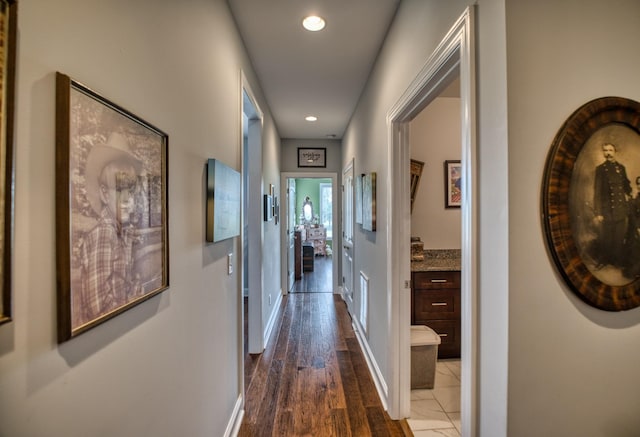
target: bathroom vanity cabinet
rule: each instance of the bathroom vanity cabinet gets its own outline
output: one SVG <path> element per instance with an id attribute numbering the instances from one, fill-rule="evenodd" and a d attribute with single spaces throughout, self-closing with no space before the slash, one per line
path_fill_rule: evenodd
<path id="1" fill-rule="evenodd" d="M 435 330 L 442 339 L 438 349 L 438 358 L 460 358 L 460 345 L 461 317 L 460 304 L 461 300 L 460 293 L 460 271 L 413 271 L 412 276 L 411 325 L 426 325 Z"/>

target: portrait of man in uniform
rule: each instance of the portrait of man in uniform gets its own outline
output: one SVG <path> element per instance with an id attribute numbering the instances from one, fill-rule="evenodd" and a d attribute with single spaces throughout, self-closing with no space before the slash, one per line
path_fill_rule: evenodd
<path id="1" fill-rule="evenodd" d="M 631 254 L 638 252 L 638 223 L 633 214 L 633 198 L 638 196 L 638 188 L 630 182 L 640 175 L 640 137 L 632 130 L 622 124 L 611 124 L 596 131 L 587 142 L 576 159 L 570 191 L 570 207 L 573 236 L 582 259 L 591 273 L 604 283 L 610 285 L 625 285 L 636 279 L 640 274 L 640 265 L 633 262 Z"/>

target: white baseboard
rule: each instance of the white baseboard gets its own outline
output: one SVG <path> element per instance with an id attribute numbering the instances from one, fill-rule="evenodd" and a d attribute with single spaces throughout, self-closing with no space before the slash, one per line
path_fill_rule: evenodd
<path id="1" fill-rule="evenodd" d="M 364 355 L 366 362 L 379 395 L 384 409 L 388 411 L 388 387 L 384 378 L 369 346 L 366 338 L 363 334 L 363 330 L 360 324 L 356 318 L 352 317 L 352 325 L 359 343 Z"/>
<path id="2" fill-rule="evenodd" d="M 272 312 L 264 332 L 263 344 L 265 348 L 278 318 L 281 303 L 282 299 L 282 290 L 279 291 L 281 292 L 277 294 L 277 298 L 274 304 L 274 309 Z"/>
<path id="3" fill-rule="evenodd" d="M 243 397 L 241 393 L 237 400 L 233 410 L 232 415 L 225 430 L 224 437 L 235 437 L 238 433 L 241 426 L 244 414 L 243 403 Z"/>

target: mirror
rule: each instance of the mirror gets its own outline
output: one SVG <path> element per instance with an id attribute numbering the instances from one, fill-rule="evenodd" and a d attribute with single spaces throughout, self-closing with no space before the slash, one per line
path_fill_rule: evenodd
<path id="1" fill-rule="evenodd" d="M 303 218 L 305 223 L 310 223 L 312 220 L 314 216 L 313 215 L 313 206 L 311 201 L 310 200 L 309 196 L 306 196 L 303 205 L 302 209 L 303 211 Z"/>

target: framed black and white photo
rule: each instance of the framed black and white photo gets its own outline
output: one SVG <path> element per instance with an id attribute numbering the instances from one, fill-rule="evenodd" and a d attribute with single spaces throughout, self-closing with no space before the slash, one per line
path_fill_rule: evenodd
<path id="1" fill-rule="evenodd" d="M 542 198 L 542 217 L 549 251 L 561 275 L 572 291 L 590 305 L 608 311 L 626 310 L 640 306 L 640 102 L 618 97 L 603 97 L 591 101 L 578 108 L 563 124 L 552 143 L 545 169 Z"/>
<path id="2" fill-rule="evenodd" d="M 112 318 L 168 288 L 169 282 L 169 263 L 167 209 L 167 159 L 168 135 L 67 76 L 57 72 L 56 81 L 56 209 L 58 300 L 58 341 L 66 341 Z"/>
<path id="3" fill-rule="evenodd" d="M 307 167 L 326 168 L 326 148 L 298 148 L 298 167 Z"/>

